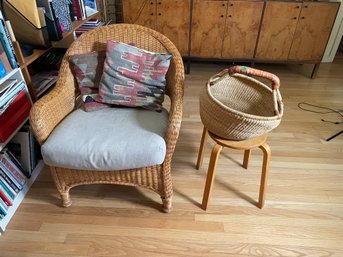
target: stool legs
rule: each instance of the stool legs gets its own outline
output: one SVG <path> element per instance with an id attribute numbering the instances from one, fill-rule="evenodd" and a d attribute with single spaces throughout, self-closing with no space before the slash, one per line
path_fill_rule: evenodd
<path id="1" fill-rule="evenodd" d="M 203 161 L 204 147 L 207 141 L 208 135 L 207 129 L 204 127 L 202 135 L 200 147 L 199 151 L 198 156 L 196 167 L 196 169 L 199 169 L 202 165 Z"/>
<path id="2" fill-rule="evenodd" d="M 263 161 L 261 178 L 260 185 L 259 197 L 258 206 L 261 210 L 263 208 L 265 201 L 265 189 L 267 184 L 269 172 L 269 164 L 271 155 L 271 151 L 269 145 L 265 143 L 259 146 L 259 147 L 263 152 Z"/>
<path id="3" fill-rule="evenodd" d="M 213 149 L 211 155 L 210 161 L 208 169 L 207 177 L 204 191 L 202 203 L 202 207 L 205 211 L 207 208 L 209 199 L 212 189 L 217 163 L 218 158 L 223 147 L 222 145 L 216 144 Z"/>
<path id="4" fill-rule="evenodd" d="M 249 159 L 251 151 L 252 150 L 248 149 L 244 151 L 243 167 L 246 169 L 248 168 Z"/>

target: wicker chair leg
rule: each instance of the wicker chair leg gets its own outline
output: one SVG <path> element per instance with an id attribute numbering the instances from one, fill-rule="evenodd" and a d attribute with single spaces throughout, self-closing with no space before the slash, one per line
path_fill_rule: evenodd
<path id="1" fill-rule="evenodd" d="M 168 213 L 170 213 L 172 209 L 172 197 L 168 197 L 168 198 L 161 197 L 163 204 L 163 212 Z"/>
<path id="2" fill-rule="evenodd" d="M 60 192 L 61 197 L 62 201 L 63 208 L 64 207 L 68 207 L 72 205 L 72 202 L 70 197 L 69 190 L 65 192 Z"/>

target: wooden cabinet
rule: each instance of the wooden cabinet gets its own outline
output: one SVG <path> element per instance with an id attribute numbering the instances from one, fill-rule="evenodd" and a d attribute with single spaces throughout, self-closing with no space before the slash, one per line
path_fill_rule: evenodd
<path id="1" fill-rule="evenodd" d="M 320 62 L 326 46 L 336 15 L 340 3 L 318 2 L 306 2 L 302 3 L 294 2 L 282 2 L 272 1 L 266 3 L 262 25 L 255 58 L 259 60 L 288 61 L 305 61 Z"/>
<path id="2" fill-rule="evenodd" d="M 228 6 L 223 44 L 222 51 L 222 58 L 235 59 L 252 59 L 254 54 L 262 13 L 264 3 L 261 1 L 248 1 L 244 0 L 242 1 L 229 1 Z"/>
<path id="3" fill-rule="evenodd" d="M 253 58 L 254 51 L 262 13 L 263 1 L 222 1 L 194 0 L 193 10 L 192 29 L 191 56 L 200 57 L 238 59 L 249 59 Z"/>
<path id="4" fill-rule="evenodd" d="M 191 0 L 149 0 L 151 1 L 143 0 L 123 0 L 123 15 L 125 23 L 130 23 L 137 24 L 151 28 L 167 36 L 176 46 L 182 55 L 184 56 L 188 55 L 188 51 L 190 24 Z"/>
<path id="5" fill-rule="evenodd" d="M 307 2 L 302 4 L 301 12 L 299 18 L 296 30 L 293 38 L 292 45 L 288 58 L 288 60 L 295 61 L 307 61 L 320 62 L 324 53 L 331 31 L 339 7 L 339 3 L 310 2 Z"/>
<path id="6" fill-rule="evenodd" d="M 293 0 L 181 0 L 123 0 L 123 6 L 124 22 L 138 24 L 149 27 L 158 31 L 165 35 L 174 42 L 181 54 L 189 60 L 196 59 L 225 59 L 238 61 L 265 62 L 285 62 L 312 63 L 316 64 L 316 71 L 324 53 L 337 13 L 340 3 L 331 1 L 324 2 L 312 1 L 305 2 Z"/>
<path id="7" fill-rule="evenodd" d="M 292 44 L 292 40 L 294 35 L 297 23 L 298 18 L 301 10 L 301 3 L 293 2 L 279 2 L 273 1 L 271 2 L 267 2 L 264 13 L 258 45 L 255 58 L 265 60 L 282 60 L 286 61 Z"/>
<path id="8" fill-rule="evenodd" d="M 193 7 L 192 29 L 191 46 L 191 56 L 198 57 L 221 57 L 221 53 L 223 41 L 223 37 L 225 29 L 225 22 L 227 10 L 227 5 L 228 1 L 214 1 L 194 0 Z"/>
<path id="9" fill-rule="evenodd" d="M 157 19 L 156 30 L 163 34 L 171 40 L 176 46 L 181 54 L 184 56 L 188 55 L 189 41 L 190 21 L 190 17 L 191 7 L 190 0 L 157 0 Z"/>
<path id="10" fill-rule="evenodd" d="M 156 0 L 146 1 L 148 0 L 123 0 L 123 15 L 124 21 L 125 23 L 136 24 L 144 26 L 151 28 L 155 28 L 156 26 Z"/>

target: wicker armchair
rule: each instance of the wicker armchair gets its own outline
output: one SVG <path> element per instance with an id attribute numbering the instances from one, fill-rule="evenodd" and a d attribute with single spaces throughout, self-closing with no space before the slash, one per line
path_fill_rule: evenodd
<path id="1" fill-rule="evenodd" d="M 180 55 L 177 49 L 170 40 L 163 35 L 150 29 L 138 25 L 124 24 L 115 24 L 96 29 L 83 35 L 69 47 L 65 55 L 62 62 L 57 83 L 53 90 L 36 102 L 33 107 L 30 116 L 30 121 L 35 135 L 39 143 L 43 145 L 57 126 L 63 122 L 65 118 L 78 108 L 78 101 L 79 91 L 68 60 L 69 56 L 82 53 L 105 50 L 107 40 L 112 39 L 130 44 L 133 43 L 138 47 L 151 51 L 169 53 L 173 55 L 170 67 L 167 74 L 167 83 L 166 94 L 170 99 L 170 108 L 166 120 L 168 124 L 164 138 L 166 149 L 165 159 L 162 164 L 139 168 L 120 170 L 84 170 L 61 167 L 50 166 L 52 176 L 62 199 L 64 208 L 72 204 L 69 194 L 69 190 L 75 186 L 89 184 L 115 184 L 137 186 L 149 189 L 160 195 L 163 203 L 163 210 L 168 213 L 171 209 L 171 200 L 173 192 L 172 188 L 171 169 L 171 165 L 172 157 L 178 137 L 181 123 L 182 113 L 182 102 L 184 86 L 184 66 Z"/>

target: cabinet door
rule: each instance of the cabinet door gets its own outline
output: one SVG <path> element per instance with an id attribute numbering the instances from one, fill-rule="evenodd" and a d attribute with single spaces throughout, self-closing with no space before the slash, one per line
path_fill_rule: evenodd
<path id="1" fill-rule="evenodd" d="M 297 23 L 301 8 L 301 3 L 291 2 L 268 2 L 267 0 L 258 44 L 256 53 L 255 58 L 261 60 L 276 60 L 278 61 L 283 60 L 287 61 Z"/>
<path id="2" fill-rule="evenodd" d="M 252 60 L 257 40 L 257 36 L 260 24 L 263 6 L 263 1 L 259 2 L 255 1 L 230 1 L 228 7 L 225 30 L 222 53 L 222 58 L 235 58 L 240 59 L 244 58 Z"/>
<path id="3" fill-rule="evenodd" d="M 190 0 L 157 0 L 157 30 L 169 38 L 176 46 L 181 54 L 181 55 L 186 56 L 188 55 L 189 29 L 190 25 Z"/>
<path id="4" fill-rule="evenodd" d="M 339 5 L 339 3 L 310 2 L 307 2 L 302 4 L 302 8 L 299 20 L 293 41 L 289 56 L 289 60 L 302 61 L 313 61 L 320 62 L 324 53 L 327 42 L 330 35 L 333 24 L 335 20 Z"/>
<path id="5" fill-rule="evenodd" d="M 227 9 L 228 1 L 216 1 L 198 0 L 194 0 L 193 5 L 192 33 L 191 44 L 191 56 L 198 57 L 204 57 L 217 58 L 221 57 L 221 51 L 222 47 L 225 24 L 225 20 Z"/>
<path id="6" fill-rule="evenodd" d="M 156 0 L 122 0 L 123 2 L 123 15 L 124 21 L 125 23 L 136 24 L 148 27 L 154 29 L 156 29 Z"/>

